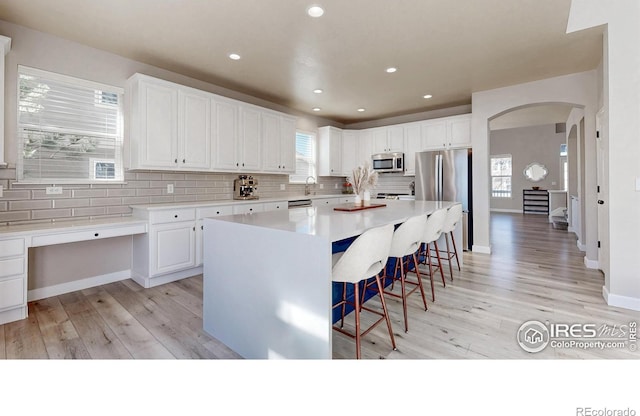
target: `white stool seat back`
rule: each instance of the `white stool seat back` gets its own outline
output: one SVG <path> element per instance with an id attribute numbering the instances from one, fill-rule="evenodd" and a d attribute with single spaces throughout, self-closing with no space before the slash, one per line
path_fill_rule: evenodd
<path id="1" fill-rule="evenodd" d="M 397 228 L 393 234 L 393 238 L 391 242 L 391 247 L 389 253 L 389 257 L 402 258 L 417 252 L 423 236 L 426 223 L 426 215 L 419 215 L 408 219 Z"/>
<path id="2" fill-rule="evenodd" d="M 462 217 L 462 204 L 456 204 L 448 209 L 442 232 L 447 233 L 452 232 L 455 228 Z"/>
<path id="3" fill-rule="evenodd" d="M 440 209 L 435 211 L 427 217 L 424 235 L 422 237 L 422 242 L 427 244 L 438 240 L 440 236 L 443 231 L 445 221 L 448 214 L 446 209 Z"/>
<path id="4" fill-rule="evenodd" d="M 345 252 L 332 256 L 333 265 L 332 272 L 332 280 L 338 282 L 356 283 L 374 276 L 378 274 L 385 266 L 388 259 L 394 228 L 393 224 L 383 226 L 367 230 L 354 240 Z"/>

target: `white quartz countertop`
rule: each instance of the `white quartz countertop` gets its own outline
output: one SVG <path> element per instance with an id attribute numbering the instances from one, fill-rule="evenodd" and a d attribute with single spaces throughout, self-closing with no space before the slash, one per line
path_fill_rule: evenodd
<path id="1" fill-rule="evenodd" d="M 229 200 L 190 202 L 175 202 L 156 204 L 144 204 L 130 205 L 131 209 L 150 210 L 160 210 L 170 208 L 194 208 L 248 204 L 275 202 L 300 200 L 309 199 L 313 200 L 318 199 L 349 197 L 354 195 L 350 194 L 325 194 L 323 195 L 302 195 L 267 198 L 262 198 L 250 200 L 237 200 L 233 199 Z"/>
<path id="2" fill-rule="evenodd" d="M 459 202 L 437 201 L 376 200 L 371 202 L 385 204 L 387 206 L 352 212 L 337 211 L 333 209 L 342 205 L 297 208 L 286 210 L 224 216 L 212 218 L 206 218 L 205 220 L 221 221 L 310 235 L 326 237 L 333 242 L 359 235 L 367 229 L 392 223 L 398 224 L 413 216 L 424 214 L 429 214 L 440 208 L 447 208 Z"/>

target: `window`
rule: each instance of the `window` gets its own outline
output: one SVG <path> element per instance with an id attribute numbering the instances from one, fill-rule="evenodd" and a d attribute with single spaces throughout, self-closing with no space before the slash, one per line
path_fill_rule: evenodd
<path id="1" fill-rule="evenodd" d="M 315 182 L 317 182 L 316 171 L 316 137 L 315 133 L 311 133 L 298 131 L 296 133 L 296 173 L 291 175 L 289 179 L 290 183 L 305 183 L 309 176 L 313 177 Z"/>
<path id="2" fill-rule="evenodd" d="M 123 147 L 122 104 L 123 90 L 118 88 L 26 67 L 19 66 L 18 75 L 19 100 L 18 105 L 18 181 L 29 183 L 98 183 L 123 181 L 122 151 Z"/>
<path id="3" fill-rule="evenodd" d="M 512 155 L 498 155 L 496 156 L 491 156 L 491 169 L 492 191 L 492 197 L 501 198 L 511 198 L 512 190 L 511 180 L 512 172 Z"/>

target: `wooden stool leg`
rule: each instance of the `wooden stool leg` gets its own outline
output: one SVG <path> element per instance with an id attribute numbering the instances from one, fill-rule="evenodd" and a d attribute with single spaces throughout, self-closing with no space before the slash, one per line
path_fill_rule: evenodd
<path id="1" fill-rule="evenodd" d="M 434 245 L 438 261 L 439 270 L 441 275 L 442 282 L 444 287 L 446 287 L 446 284 L 443 271 L 441 260 L 441 258 L 439 254 L 439 249 L 437 243 L 437 241 L 434 241 Z"/>
<path id="2" fill-rule="evenodd" d="M 455 242 L 453 230 L 451 233 L 450 231 L 453 246 L 456 260 L 457 264 L 458 270 L 461 271 L 461 269 L 458 256 L 457 248 Z"/>
<path id="3" fill-rule="evenodd" d="M 417 260 L 416 253 L 413 254 L 413 259 L 415 264 L 415 268 L 417 277 L 418 284 L 421 294 L 423 301 L 424 306 L 426 311 L 428 310 L 427 303 L 424 291 L 421 277 L 420 277 L 417 265 Z"/>
<path id="4" fill-rule="evenodd" d="M 401 291 L 403 307 L 403 312 L 405 324 L 405 332 L 408 332 L 408 324 L 407 301 L 406 291 L 405 278 L 404 268 L 403 264 L 402 259 L 397 259 L 400 260 L 401 266 L 400 270 L 401 272 Z"/>
<path id="5" fill-rule="evenodd" d="M 397 350 L 393 333 L 389 316 L 388 311 L 386 306 L 386 302 L 383 295 L 383 287 L 379 275 L 376 275 L 376 280 L 377 284 L 384 315 L 385 317 L 393 349 L 393 350 Z"/>
<path id="6" fill-rule="evenodd" d="M 357 282 L 354 286 L 354 300 L 355 306 L 354 310 L 355 314 L 355 327 L 356 349 L 356 358 L 359 359 L 361 358 L 361 346 L 360 323 L 360 318 L 359 291 L 359 285 Z"/>
<path id="7" fill-rule="evenodd" d="M 451 280 L 453 280 L 453 272 L 451 260 L 451 252 L 449 243 L 448 234 L 445 234 L 445 238 L 448 256 L 449 267 L 450 269 Z"/>
<path id="8" fill-rule="evenodd" d="M 435 301 L 434 280 L 433 282 L 433 267 L 431 262 L 431 258 L 430 249 L 427 250 L 427 254 L 429 269 L 430 279 L 432 295 L 432 301 Z"/>

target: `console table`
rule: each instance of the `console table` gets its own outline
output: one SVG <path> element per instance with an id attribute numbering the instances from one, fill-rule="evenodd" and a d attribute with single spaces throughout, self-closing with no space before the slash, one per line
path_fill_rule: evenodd
<path id="1" fill-rule="evenodd" d="M 547 190 L 539 189 L 523 189 L 523 214 L 530 213 L 544 214 L 549 215 L 549 194 Z"/>

